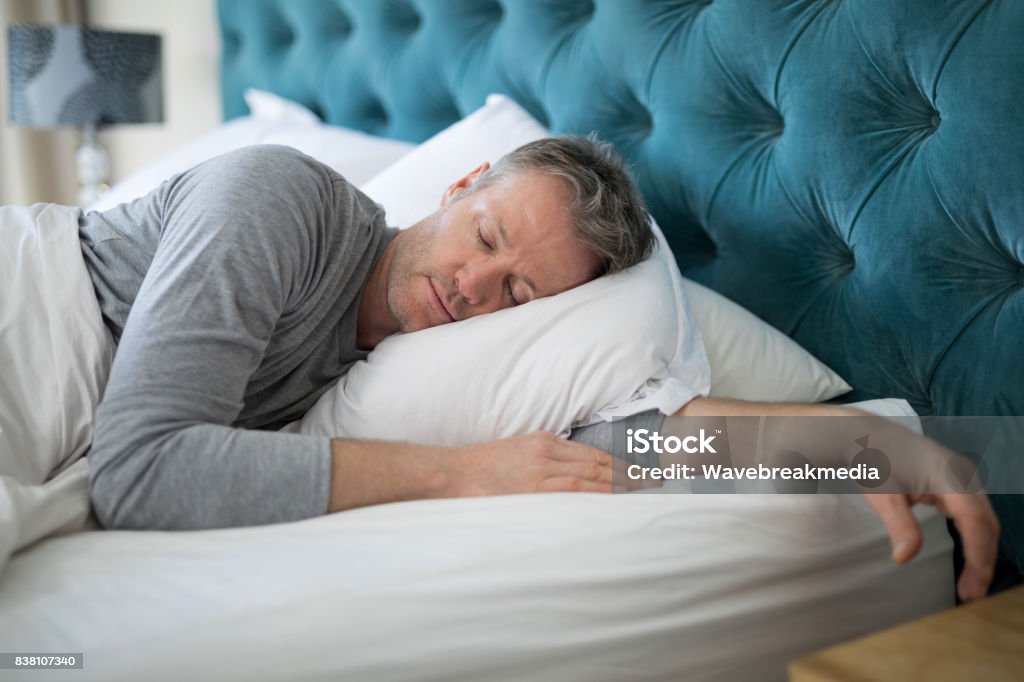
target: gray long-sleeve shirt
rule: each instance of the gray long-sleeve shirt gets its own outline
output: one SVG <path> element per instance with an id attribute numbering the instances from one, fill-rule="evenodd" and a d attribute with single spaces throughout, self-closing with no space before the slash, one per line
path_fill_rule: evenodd
<path id="1" fill-rule="evenodd" d="M 367 355 L 355 347 L 359 294 L 373 266 L 397 231 L 386 227 L 382 209 L 326 166 L 288 147 L 258 146 L 226 154 L 175 177 L 142 198 L 101 213 L 84 213 L 79 229 L 84 256 L 106 324 L 119 344 L 105 394 L 97 413 L 90 462 L 92 503 L 101 523 L 109 528 L 194 529 L 266 524 L 319 516 L 327 512 L 330 494 L 331 456 L 329 439 L 270 431 L 298 418 L 354 363 Z M 661 415 L 651 412 L 613 424 L 601 424 L 577 430 L 571 438 L 624 456 L 626 427 L 660 428 Z"/>
<path id="2" fill-rule="evenodd" d="M 87 213 L 81 218 L 79 231 L 84 255 L 106 323 L 119 343 L 106 390 L 97 412 L 90 460 L 92 501 L 100 522 L 107 527 L 169 529 L 228 527 L 298 520 L 326 513 L 330 492 L 331 457 L 329 439 L 268 431 L 300 417 L 351 364 L 367 355 L 355 347 L 359 295 L 374 263 L 397 232 L 385 225 L 382 209 L 326 166 L 288 147 L 260 146 L 225 154 L 173 178 L 143 198 L 102 213 Z"/>

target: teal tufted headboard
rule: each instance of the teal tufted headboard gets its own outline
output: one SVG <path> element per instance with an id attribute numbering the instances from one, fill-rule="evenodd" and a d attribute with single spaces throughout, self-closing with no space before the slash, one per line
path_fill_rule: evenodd
<path id="1" fill-rule="evenodd" d="M 597 131 L 627 156 L 685 274 L 722 292 L 786 333 L 842 374 L 856 389 L 853 398 L 905 397 L 921 415 L 1024 415 L 1024 38 L 1024 2 L 970 0 L 218 0 L 223 36 L 223 98 L 227 118 L 247 113 L 241 92 L 253 85 L 307 104 L 329 122 L 406 140 L 421 141 L 482 105 L 489 92 L 508 93 L 556 133 Z M 994 496 L 1005 526 L 1004 555 L 1024 565 L 1024 509 L 1017 496 Z M 1018 465 L 993 475 L 1022 475 Z"/>

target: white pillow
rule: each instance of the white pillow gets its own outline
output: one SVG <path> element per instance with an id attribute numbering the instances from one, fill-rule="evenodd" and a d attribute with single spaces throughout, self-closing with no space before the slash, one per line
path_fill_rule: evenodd
<path id="1" fill-rule="evenodd" d="M 399 162 L 394 164 L 363 185 L 361 189 L 386 209 L 388 224 L 399 227 L 408 227 L 440 207 L 442 193 L 450 183 L 464 176 L 485 161 L 493 163 L 506 153 L 522 145 L 548 135 L 548 131 L 514 101 L 502 95 L 492 94 L 486 100 L 485 106 L 421 144 Z"/>
<path id="2" fill-rule="evenodd" d="M 360 185 L 408 153 L 415 145 L 409 143 L 373 136 L 354 130 L 322 124 L 313 112 L 299 104 L 266 92 L 250 89 L 244 95 L 252 113 L 220 125 L 166 156 L 121 180 L 89 206 L 88 210 L 105 210 L 143 195 L 160 185 L 166 179 L 213 157 L 241 147 L 257 144 L 280 144 L 294 147 L 332 167 L 356 185 Z"/>
<path id="3" fill-rule="evenodd" d="M 358 363 L 289 431 L 356 438 L 397 439 L 436 445 L 467 444 L 540 429 L 566 435 L 571 427 L 657 408 L 669 414 L 708 389 L 709 369 L 698 329 L 683 298 L 681 277 L 659 230 L 659 247 L 651 258 L 625 272 L 600 278 L 565 293 L 499 312 L 386 339 L 362 362 Z M 365 191 L 387 208 L 389 221 L 407 225 L 434 211 L 446 186 L 486 160 L 492 162 L 523 143 L 546 136 L 548 132 L 510 99 L 492 94 L 485 107 L 430 140 L 366 185 Z"/>
<path id="4" fill-rule="evenodd" d="M 320 121 L 319 117 L 309 109 L 301 104 L 269 92 L 248 87 L 243 95 L 249 109 L 251 118 L 262 121 L 295 124 L 317 125 Z"/>
<path id="5" fill-rule="evenodd" d="M 784 334 L 724 296 L 684 277 L 683 288 L 702 333 L 711 368 L 711 397 L 766 401 L 821 402 L 850 391 L 851 387 L 837 374 Z"/>
<path id="6" fill-rule="evenodd" d="M 686 295 L 703 336 L 711 368 L 710 395 L 717 397 L 771 401 L 820 402 L 850 391 L 851 387 L 832 370 L 808 353 L 793 340 L 720 294 L 689 280 L 683 280 Z M 387 209 L 388 224 L 408 227 L 435 209 L 440 203 L 441 189 L 446 182 L 464 175 L 485 160 L 493 162 L 504 153 L 547 133 L 528 113 L 511 100 L 501 95 L 491 95 L 485 107 L 424 143 L 402 160 L 365 184 L 362 189 Z"/>

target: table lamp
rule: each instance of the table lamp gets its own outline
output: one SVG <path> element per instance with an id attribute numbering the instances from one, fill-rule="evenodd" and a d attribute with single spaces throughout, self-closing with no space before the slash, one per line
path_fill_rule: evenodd
<path id="1" fill-rule="evenodd" d="M 107 188 L 110 167 L 109 156 L 97 140 L 96 131 L 102 126 L 136 123 L 160 123 L 163 119 L 161 56 L 161 39 L 160 35 L 104 31 L 69 25 L 45 26 L 13 25 L 8 28 L 9 59 L 10 121 L 15 124 L 35 128 L 75 127 L 81 129 L 81 139 L 75 158 L 79 187 L 78 203 L 85 207 Z"/>

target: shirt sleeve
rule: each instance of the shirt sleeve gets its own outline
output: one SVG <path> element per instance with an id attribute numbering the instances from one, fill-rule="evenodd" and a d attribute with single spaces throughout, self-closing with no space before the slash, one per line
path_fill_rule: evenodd
<path id="1" fill-rule="evenodd" d="M 98 518 L 105 527 L 132 529 L 196 529 L 256 525 L 297 520 L 327 513 L 332 459 L 329 438 L 232 428 L 241 411 L 246 384 L 259 365 L 277 323 L 312 274 L 309 254 L 318 233 L 316 205 L 331 201 L 332 184 L 324 168 L 298 153 L 283 147 L 252 147 L 218 157 L 166 182 L 153 196 L 162 223 L 159 244 L 128 317 L 115 357 L 106 391 L 96 414 L 90 459 L 91 497 Z"/>
<path id="2" fill-rule="evenodd" d="M 645 455 L 632 452 L 627 439 L 628 434 L 643 429 L 654 432 L 660 431 L 666 415 L 657 410 L 648 410 L 614 421 L 605 421 L 574 429 L 569 436 L 569 440 L 598 448 L 631 464 L 637 464 L 645 468 L 658 467 L 658 455 L 652 451 Z"/>

